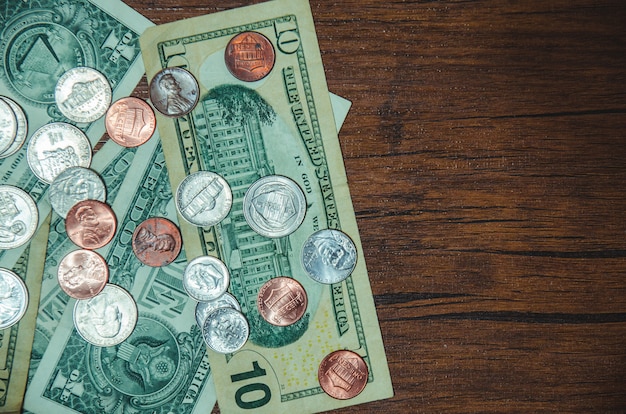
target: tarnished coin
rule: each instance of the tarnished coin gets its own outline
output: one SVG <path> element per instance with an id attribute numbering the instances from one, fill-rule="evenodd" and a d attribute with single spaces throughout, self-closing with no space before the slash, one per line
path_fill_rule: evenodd
<path id="1" fill-rule="evenodd" d="M 0 99 L 0 153 L 8 149 L 14 141 L 16 137 L 17 127 L 17 119 L 15 114 L 8 103 L 2 99 Z"/>
<path id="2" fill-rule="evenodd" d="M 51 206 L 61 217 L 65 218 L 69 209 L 79 202 L 90 199 L 104 202 L 106 199 L 106 187 L 101 177 L 93 170 L 78 166 L 70 167 L 60 173 L 50 185 L 48 195 Z"/>
<path id="3" fill-rule="evenodd" d="M 87 123 L 92 122 L 100 118 L 105 114 L 111 103 L 112 92 L 111 87 L 106 77 L 100 72 L 95 69 L 88 67 L 74 67 L 63 74 L 57 82 L 55 90 L 55 100 L 59 109 L 64 116 L 73 121 L 80 123 Z"/>
<path id="4" fill-rule="evenodd" d="M 4 268 L 0 268 L 0 330 L 5 329 L 19 322 L 24 315 L 28 305 L 28 290 L 21 278 L 16 274 L 10 270 Z"/>
<path id="5" fill-rule="evenodd" d="M 292 233 L 301 225 L 306 213 L 306 200 L 303 192 L 297 183 L 287 177 L 279 175 L 270 175 L 261 178 L 254 182 L 245 193 L 243 201 L 243 211 L 247 224 L 256 232 L 267 237 L 274 238 L 286 236 Z"/>
<path id="6" fill-rule="evenodd" d="M 102 291 L 107 283 L 109 278 L 109 268 L 104 258 L 94 251 L 82 249 L 68 253 L 61 261 L 58 267 L 57 275 L 59 284 L 62 290 L 70 296 L 76 299 L 88 299 L 94 297 Z"/>
<path id="7" fill-rule="evenodd" d="M 0 97 L 0 98 L 10 106 L 16 118 L 17 126 L 15 136 L 10 146 L 1 153 L 0 154 L 0 158 L 5 158 L 15 154 L 19 150 L 20 150 L 26 140 L 28 131 L 28 125 L 26 116 L 21 106 L 11 99 L 5 96 Z"/>
<path id="8" fill-rule="evenodd" d="M 145 220 L 137 226 L 133 234 L 132 243 L 133 250 L 138 259 L 143 263 L 149 266 L 156 267 L 165 266 L 174 261 L 180 252 L 182 247 L 182 241 L 180 232 L 177 226 L 168 219 L 160 217 L 153 217 Z"/>
<path id="9" fill-rule="evenodd" d="M 369 371 L 367 365 L 361 356 L 352 351 L 346 350 L 339 350 L 333 352 L 325 357 L 320 364 L 318 371 L 318 380 L 323 390 L 330 396 L 334 398 L 344 400 L 356 397 L 366 386 L 368 379 Z"/>
<path id="10" fill-rule="evenodd" d="M 241 307 L 239 302 L 234 296 L 227 292 L 226 292 L 215 300 L 198 302 L 195 309 L 195 315 L 197 324 L 201 327 L 204 325 L 204 322 L 210 313 L 216 309 L 224 307 L 229 307 L 241 311 Z"/>
<path id="11" fill-rule="evenodd" d="M 306 292 L 302 285 L 294 279 L 287 277 L 276 277 L 266 282 L 260 289 L 257 298 L 257 307 L 262 317 L 268 322 L 277 326 L 287 326 L 299 321 L 306 311 L 308 302 Z"/>
<path id="12" fill-rule="evenodd" d="M 249 336 L 249 325 L 244 315 L 235 309 L 228 307 L 223 307 L 215 310 L 208 315 L 203 325 L 203 337 L 209 348 L 216 352 L 226 354 L 236 352 L 244 346 Z"/>
<path id="13" fill-rule="evenodd" d="M 29 142 L 27 156 L 28 163 L 33 173 L 41 180 L 49 184 L 64 170 L 73 166 L 89 167 L 92 159 L 92 149 L 89 140 L 81 130 L 74 126 L 66 123 L 57 122 L 44 125 L 34 132 Z"/>
<path id="14" fill-rule="evenodd" d="M 229 42 L 225 51 L 225 59 L 226 65 L 233 76 L 240 80 L 250 82 L 260 80 L 269 74 L 273 67 L 275 62 L 275 53 L 274 48 L 270 41 L 263 35 L 257 32 L 250 31 L 241 33 L 233 37 Z"/>
<path id="15" fill-rule="evenodd" d="M 23 245 L 31 239 L 37 229 L 38 221 L 38 211 L 36 203 L 30 195 L 21 189 L 17 187 L 9 185 L 0 185 L 0 249 L 11 249 Z"/>
<path id="16" fill-rule="evenodd" d="M 68 211 L 65 222 L 66 230 L 68 236 L 72 242 L 84 249 L 97 249 L 102 247 L 111 241 L 116 231 L 117 221 L 115 214 L 109 205 L 97 200 L 85 200 L 77 203 Z"/>
<path id="17" fill-rule="evenodd" d="M 107 132 L 111 139 L 118 144 L 127 147 L 136 147 L 145 143 L 152 137 L 156 127 L 156 120 L 154 112 L 148 103 L 141 99 L 134 97 L 124 97 L 113 103 L 106 113 L 105 123 Z"/>
<path id="18" fill-rule="evenodd" d="M 211 256 L 200 256 L 189 262 L 184 271 L 183 278 L 183 287 L 190 297 L 198 301 L 210 301 L 218 298 L 225 293 L 228 288 L 230 281 L 230 272 L 224 263 L 218 258 Z"/>
<path id="19" fill-rule="evenodd" d="M 164 115 L 170 117 L 179 117 L 187 114 L 193 110 L 197 103 L 199 98 L 199 86 L 197 81 L 193 75 L 188 71 L 179 67 L 164 68 L 156 74 L 151 81 L 149 87 L 150 100 L 155 108 Z"/>
<path id="20" fill-rule="evenodd" d="M 138 312 L 136 303 L 132 296 L 124 289 L 114 284 L 107 284 L 99 294 L 89 299 L 76 301 L 73 313 L 74 325 L 81 337 L 91 344 L 102 347 L 114 346 L 122 342 L 130 336 L 136 325 L 138 318 Z"/>
<path id="21" fill-rule="evenodd" d="M 357 256 L 356 248 L 353 242 L 346 234 L 341 231 L 332 229 L 325 229 L 313 233 L 305 242 L 302 251 L 302 264 L 307 274 L 314 280 L 321 283 L 328 284 L 339 283 L 348 277 L 356 266 Z"/>
<path id="22" fill-rule="evenodd" d="M 215 173 L 207 171 L 198 171 L 187 176 L 179 185 L 176 192 L 176 205 L 179 212 L 183 218 L 192 224 L 201 227 L 210 227 L 222 221 L 228 214 L 231 208 L 233 199 L 231 188 L 224 178 Z"/>

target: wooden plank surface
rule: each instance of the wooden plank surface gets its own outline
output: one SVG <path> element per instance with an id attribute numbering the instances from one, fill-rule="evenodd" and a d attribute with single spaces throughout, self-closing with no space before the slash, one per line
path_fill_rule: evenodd
<path id="1" fill-rule="evenodd" d="M 395 390 L 395 398 L 336 411 L 341 413 L 594 412 L 626 412 L 626 7 L 622 1 L 404 1 L 346 0 L 341 2 L 312 0 L 311 4 L 330 90 L 354 102 L 340 135 L 340 140 Z M 237 0 L 138 0 L 126 2 L 157 24 L 254 3 Z M 147 98 L 145 80 L 136 93 Z"/>

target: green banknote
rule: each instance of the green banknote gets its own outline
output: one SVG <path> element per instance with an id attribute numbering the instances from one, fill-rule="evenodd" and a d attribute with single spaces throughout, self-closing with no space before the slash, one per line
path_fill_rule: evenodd
<path id="1" fill-rule="evenodd" d="M 225 177 L 233 191 L 233 205 L 227 219 L 212 228 L 197 228 L 181 220 L 180 225 L 188 259 L 207 254 L 223 259 L 231 271 L 230 292 L 237 297 L 250 324 L 250 338 L 242 350 L 228 356 L 209 352 L 216 389 L 221 412 L 259 412 L 263 413 L 296 412 L 318 412 L 389 397 L 393 391 L 350 195 L 309 5 L 306 1 L 280 0 L 190 19 L 148 29 L 139 40 L 149 80 L 162 68 L 177 66 L 190 70 L 200 85 L 200 102 L 189 115 L 176 118 L 158 117 L 158 124 L 173 189 L 189 174 L 199 170 L 215 171 Z M 260 177 L 269 174 L 280 174 L 294 179 L 305 192 L 308 206 L 304 223 L 290 236 L 269 240 L 253 232 L 244 219 L 242 201 L 246 189 Z M 327 228 L 342 229 L 357 244 L 358 264 L 351 277 L 336 285 L 323 285 L 311 280 L 304 272 L 300 259 L 303 243 L 314 231 Z M 298 323 L 284 328 L 275 327 L 262 319 L 256 307 L 257 293 L 264 282 L 277 276 L 291 276 L 305 286 L 309 300 L 307 312 Z M 257 82 L 242 82 L 231 76 L 225 64 L 225 48 L 232 37 L 246 30 L 261 33 L 272 42 L 277 60 L 270 74 Z M 363 357 L 369 368 L 368 383 L 362 393 L 350 400 L 337 400 L 325 394 L 317 380 L 318 367 L 325 356 L 338 349 L 353 350 Z"/>

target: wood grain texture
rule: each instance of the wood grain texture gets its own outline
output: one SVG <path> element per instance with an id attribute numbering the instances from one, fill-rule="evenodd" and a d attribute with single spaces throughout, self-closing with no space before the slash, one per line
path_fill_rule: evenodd
<path id="1" fill-rule="evenodd" d="M 403 1 L 347 0 L 339 2 L 310 0 L 330 90 L 353 101 L 353 106 L 339 136 L 396 394 L 394 398 L 337 411 L 341 413 L 594 412 L 626 412 L 626 6 L 620 1 Z M 128 3 L 157 24 L 254 3 L 244 1 L 180 0 L 136 0 Z M 147 98 L 145 81 L 135 93 Z"/>

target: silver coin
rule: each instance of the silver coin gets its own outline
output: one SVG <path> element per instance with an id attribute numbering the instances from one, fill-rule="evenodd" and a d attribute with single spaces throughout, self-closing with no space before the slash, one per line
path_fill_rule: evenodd
<path id="1" fill-rule="evenodd" d="M 16 118 L 17 125 L 15 137 L 10 146 L 1 153 L 0 154 L 0 158 L 6 158 L 16 153 L 23 145 L 26 140 L 28 131 L 28 125 L 26 116 L 21 106 L 11 99 L 4 96 L 0 98 L 10 106 Z"/>
<path id="2" fill-rule="evenodd" d="M 202 301 L 197 303 L 195 310 L 195 315 L 197 324 L 203 328 L 204 322 L 210 313 L 215 310 L 219 308 L 228 307 L 241 311 L 241 307 L 239 301 L 231 294 L 226 292 L 216 299 L 211 301 Z"/>
<path id="3" fill-rule="evenodd" d="M 50 185 L 48 194 L 51 205 L 55 212 L 65 219 L 69 210 L 77 203 L 84 200 L 97 200 L 103 202 L 106 200 L 106 187 L 101 177 L 94 170 L 78 166 L 67 168 L 58 175 Z"/>
<path id="4" fill-rule="evenodd" d="M 306 213 L 306 200 L 303 192 L 299 185 L 288 177 L 277 175 L 270 175 L 261 178 L 254 182 L 245 193 L 243 201 L 243 212 L 247 223 L 254 231 L 266 237 L 275 238 L 286 236 L 292 233 L 301 225 Z"/>
<path id="5" fill-rule="evenodd" d="M 3 152 L 9 148 L 16 138 L 17 124 L 17 120 L 15 114 L 8 103 L 1 99 L 0 100 L 0 152 Z"/>
<path id="6" fill-rule="evenodd" d="M 111 104 L 112 94 L 111 87 L 106 77 L 98 71 L 89 67 L 75 67 L 64 73 L 59 79 L 56 85 L 55 92 L 55 100 L 59 109 L 64 116 L 73 121 L 80 123 L 87 123 L 92 122 L 102 117 L 106 112 Z"/>
<path id="7" fill-rule="evenodd" d="M 0 249 L 11 249 L 23 245 L 31 239 L 37 229 L 38 221 L 38 211 L 36 203 L 31 196 L 20 188 L 10 185 L 0 185 Z"/>
<path id="8" fill-rule="evenodd" d="M 20 277 L 12 271 L 4 268 L 0 268 L 0 330 L 5 329 L 19 322 L 26 312 L 28 304 L 28 291 L 26 286 Z"/>
<path id="9" fill-rule="evenodd" d="M 199 86 L 197 81 L 193 75 L 187 70 L 178 67 L 164 68 L 156 74 L 150 83 L 149 90 L 150 98 L 153 105 L 160 113 L 169 117 L 179 117 L 191 112 L 198 102 L 199 96 Z"/>
<path id="10" fill-rule="evenodd" d="M 27 149 L 27 159 L 32 172 L 41 180 L 49 184 L 53 182 L 57 175 L 69 167 L 76 166 L 89 167 L 91 163 L 92 151 L 90 143 L 85 134 L 75 126 L 61 122 L 57 122 L 44 125 L 33 133 Z"/>
<path id="11" fill-rule="evenodd" d="M 305 241 L 302 251 L 302 264 L 307 274 L 314 280 L 321 283 L 328 284 L 339 283 L 348 277 L 354 269 L 357 259 L 357 251 L 354 243 L 346 234 L 341 231 L 332 229 L 324 229 L 314 233 Z"/>
<path id="12" fill-rule="evenodd" d="M 249 325 L 244 315 L 235 309 L 228 307 L 223 307 L 215 310 L 209 314 L 204 322 L 202 329 L 203 337 L 209 348 L 216 352 L 226 354 L 235 352 L 244 346 L 249 336 Z"/>
<path id="13" fill-rule="evenodd" d="M 179 212 L 183 218 L 192 224 L 201 227 L 210 227 L 222 221 L 228 214 L 232 206 L 233 196 L 229 185 L 224 178 L 215 173 L 207 171 L 198 171 L 187 176 L 179 185 L 176 192 L 176 205 Z"/>
<path id="14" fill-rule="evenodd" d="M 138 312 L 136 303 L 132 296 L 124 289 L 114 284 L 107 284 L 99 294 L 89 299 L 76 301 L 73 314 L 75 328 L 82 338 L 94 345 L 104 347 L 117 345 L 129 337 L 135 328 L 138 317 Z"/>
<path id="15" fill-rule="evenodd" d="M 200 256 L 189 262 L 184 271 L 183 278 L 183 287 L 190 297 L 198 301 L 206 301 L 215 300 L 225 293 L 229 285 L 230 279 L 230 274 L 228 269 L 224 263 L 218 258 L 210 256 Z"/>

